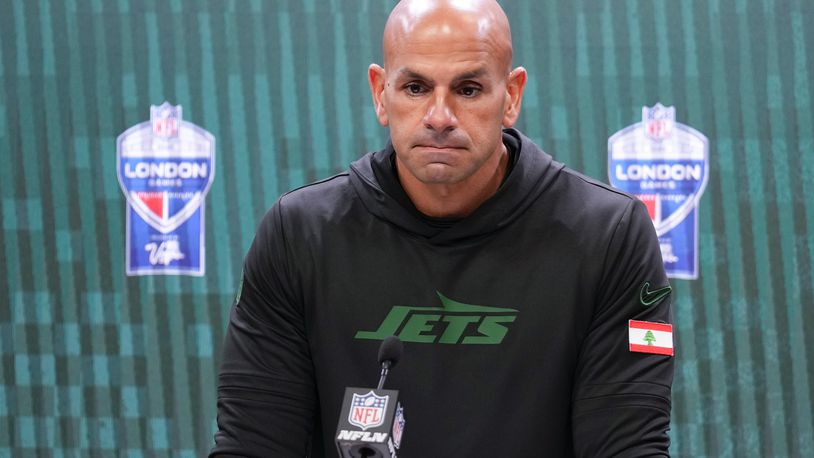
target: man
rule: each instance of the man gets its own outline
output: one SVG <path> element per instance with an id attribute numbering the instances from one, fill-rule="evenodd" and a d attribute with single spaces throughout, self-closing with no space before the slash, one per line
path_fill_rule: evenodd
<path id="1" fill-rule="evenodd" d="M 494 0 L 403 1 L 393 10 L 384 31 L 384 67 L 370 65 L 369 78 L 378 120 L 390 129 L 391 144 L 352 163 L 349 171 L 283 195 L 264 218 L 246 260 L 241 292 L 232 310 L 219 382 L 218 429 L 213 456 L 334 456 L 333 439 L 345 386 L 370 386 L 376 381 L 376 350 L 382 338 L 395 333 L 405 342 L 404 356 L 387 383 L 400 391 L 407 422 L 399 456 L 444 457 L 555 456 L 667 456 L 673 359 L 669 356 L 629 350 L 629 320 L 670 323 L 670 299 L 657 239 L 644 206 L 635 199 L 563 167 L 512 127 L 518 117 L 527 76 L 523 67 L 511 69 L 512 49 L 508 19 Z"/>

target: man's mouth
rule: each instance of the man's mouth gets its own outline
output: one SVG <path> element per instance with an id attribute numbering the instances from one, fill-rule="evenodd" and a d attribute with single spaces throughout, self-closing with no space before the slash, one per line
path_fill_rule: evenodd
<path id="1" fill-rule="evenodd" d="M 441 150 L 462 149 L 462 147 L 457 145 L 437 144 L 419 144 L 418 147 L 421 148 L 434 149 Z"/>

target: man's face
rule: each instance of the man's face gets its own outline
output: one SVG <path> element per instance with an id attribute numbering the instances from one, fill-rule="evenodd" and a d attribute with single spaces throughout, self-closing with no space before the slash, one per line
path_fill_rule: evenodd
<path id="1" fill-rule="evenodd" d="M 485 167 L 490 167 L 504 151 L 502 143 L 502 127 L 511 127 L 516 119 L 519 99 L 515 100 L 513 92 L 517 92 L 516 76 L 510 74 L 507 56 L 488 33 L 479 32 L 474 24 L 453 20 L 423 23 L 385 49 L 386 69 L 371 67 L 371 83 L 375 98 L 378 91 L 377 110 L 379 121 L 390 128 L 390 135 L 396 152 L 399 174 L 408 173 L 424 184 L 464 184 Z"/>

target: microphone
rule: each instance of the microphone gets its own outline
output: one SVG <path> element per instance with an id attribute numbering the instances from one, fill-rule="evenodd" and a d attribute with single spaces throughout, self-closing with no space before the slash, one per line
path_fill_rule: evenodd
<path id="1" fill-rule="evenodd" d="M 378 360 L 381 366 L 381 374 L 377 389 L 381 390 L 383 386 L 390 369 L 394 368 L 398 362 L 403 352 L 403 343 L 397 336 L 389 336 L 384 339 L 379 349 Z"/>
<path id="2" fill-rule="evenodd" d="M 377 389 L 363 388 L 346 388 L 336 432 L 336 445 L 340 458 L 397 458 L 397 451 L 400 447 L 405 421 L 403 408 L 398 400 L 398 391 L 382 389 L 389 372 L 399 361 L 403 352 L 403 344 L 397 336 L 389 336 L 381 343 L 378 354 L 378 361 L 381 367 L 381 373 Z"/>

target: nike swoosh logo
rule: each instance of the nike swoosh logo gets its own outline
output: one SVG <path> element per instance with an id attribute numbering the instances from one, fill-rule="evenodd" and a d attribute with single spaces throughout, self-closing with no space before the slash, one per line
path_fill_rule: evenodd
<path id="1" fill-rule="evenodd" d="M 650 286 L 650 282 L 645 282 L 642 287 L 640 293 L 640 300 L 641 304 L 647 307 L 658 303 L 671 293 L 672 289 L 670 285 L 651 291 L 649 290 Z"/>

